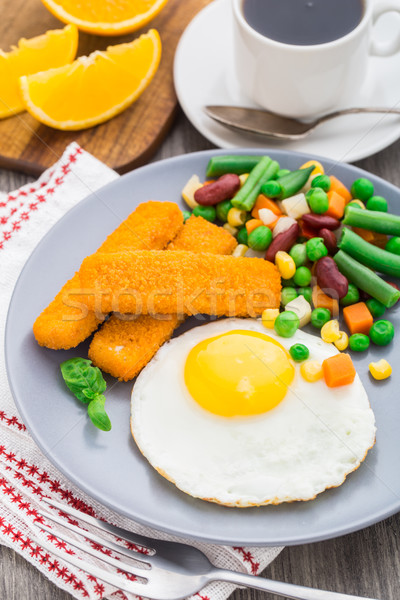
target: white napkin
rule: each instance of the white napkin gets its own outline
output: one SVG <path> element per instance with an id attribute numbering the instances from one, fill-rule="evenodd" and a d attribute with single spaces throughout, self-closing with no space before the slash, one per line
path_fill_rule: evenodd
<path id="1" fill-rule="evenodd" d="M 118 591 L 52 555 L 40 545 L 45 540 L 68 552 L 81 556 L 81 552 L 60 542 L 53 536 L 39 530 L 33 523 L 41 519 L 38 513 L 43 495 L 47 496 L 104 519 L 121 527 L 151 537 L 166 539 L 177 539 L 137 524 L 112 512 L 87 496 L 66 479 L 44 456 L 29 435 L 16 409 L 7 381 L 4 353 L 0 354 L 0 542 L 16 551 L 41 571 L 46 577 L 78 599 L 86 598 L 99 600 L 103 598 L 130 599 L 135 596 Z M 13 289 L 22 267 L 36 245 L 57 220 L 87 195 L 118 177 L 116 173 L 73 142 L 65 151 L 61 159 L 35 182 L 9 194 L 0 194 L 0 342 L 4 348 L 4 331 L 7 312 Z M 203 551 L 217 567 L 258 574 L 280 553 L 281 548 L 251 548 L 218 546 L 186 540 Z M 235 588 L 230 584 L 212 583 L 195 596 L 201 600 L 224 600 Z M 60 527 L 54 524 L 54 535 Z M 87 560 L 97 561 L 87 556 Z"/>

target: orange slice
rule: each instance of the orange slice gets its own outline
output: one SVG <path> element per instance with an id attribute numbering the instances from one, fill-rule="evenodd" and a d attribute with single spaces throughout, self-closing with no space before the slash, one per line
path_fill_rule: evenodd
<path id="1" fill-rule="evenodd" d="M 168 1 L 166 0 L 85 0 L 78 2 L 74 0 L 42 0 L 43 3 L 52 14 L 65 23 L 74 23 L 80 30 L 100 35 L 119 35 L 134 31 L 145 25 L 157 15 Z"/>
<path id="2" fill-rule="evenodd" d="M 54 128 L 64 130 L 74 130 L 87 128 L 106 121 L 121 112 L 136 100 L 149 84 L 157 70 L 161 55 L 161 42 L 158 32 L 153 29 L 132 42 L 109 47 L 106 51 L 95 51 L 89 56 L 80 57 L 70 65 L 20 78 L 20 85 L 26 110 L 40 122 Z"/>
<path id="3" fill-rule="evenodd" d="M 72 62 L 75 56 L 78 43 L 78 31 L 75 25 L 68 25 L 64 29 L 48 31 L 44 34 L 30 39 L 20 39 L 17 46 L 7 53 L 0 50 L 0 118 L 8 117 L 24 110 L 24 104 L 21 97 L 19 86 L 19 76 L 28 75 L 44 70 L 65 65 Z"/>

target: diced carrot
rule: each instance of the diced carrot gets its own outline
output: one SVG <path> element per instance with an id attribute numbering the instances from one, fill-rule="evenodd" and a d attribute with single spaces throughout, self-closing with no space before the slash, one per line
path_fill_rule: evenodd
<path id="1" fill-rule="evenodd" d="M 372 244 L 381 248 L 384 249 L 389 239 L 387 235 L 377 232 L 373 232 L 373 237 Z"/>
<path id="2" fill-rule="evenodd" d="M 372 231 L 361 228 L 355 227 L 353 227 L 352 230 L 364 240 L 370 243 L 372 243 L 374 239 L 374 234 Z"/>
<path id="3" fill-rule="evenodd" d="M 344 197 L 334 190 L 330 190 L 327 194 L 328 195 L 329 203 L 328 211 L 325 214 L 337 219 L 341 219 L 343 217 L 346 204 Z"/>
<path id="4" fill-rule="evenodd" d="M 340 353 L 324 360 L 322 364 L 322 368 L 325 381 L 328 387 L 338 387 L 343 385 L 347 385 L 353 382 L 356 374 L 356 371 L 351 358 L 347 353 Z"/>
<path id="5" fill-rule="evenodd" d="M 260 194 L 257 198 L 256 202 L 252 210 L 251 214 L 255 219 L 259 219 L 259 215 L 258 211 L 262 208 L 267 208 L 271 210 L 275 215 L 280 216 L 283 214 L 276 202 L 262 194 Z"/>
<path id="6" fill-rule="evenodd" d="M 343 316 L 347 326 L 351 334 L 358 333 L 362 333 L 368 335 L 370 329 L 373 323 L 373 318 L 365 302 L 360 302 L 343 308 Z"/>
<path id="7" fill-rule="evenodd" d="M 346 204 L 352 199 L 352 196 L 350 192 L 346 186 L 338 179 L 333 175 L 330 176 L 331 184 L 330 191 L 335 191 L 342 196 L 345 200 Z"/>
<path id="8" fill-rule="evenodd" d="M 255 229 L 258 227 L 263 225 L 263 223 L 261 220 L 257 219 L 250 219 L 250 220 L 246 222 L 246 229 L 248 234 L 249 234 Z"/>
<path id="9" fill-rule="evenodd" d="M 337 299 L 332 298 L 323 292 L 321 288 L 317 285 L 314 285 L 312 292 L 312 301 L 315 308 L 327 308 L 331 313 L 332 317 L 338 316 L 339 312 L 339 304 Z"/>

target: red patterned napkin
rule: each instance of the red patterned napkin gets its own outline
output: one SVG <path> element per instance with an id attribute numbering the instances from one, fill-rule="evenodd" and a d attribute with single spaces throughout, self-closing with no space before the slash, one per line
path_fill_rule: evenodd
<path id="1" fill-rule="evenodd" d="M 53 525 L 54 535 L 47 534 L 32 525 L 43 518 L 38 514 L 43 494 L 124 528 L 151 537 L 166 539 L 177 539 L 137 524 L 112 512 L 87 496 L 66 479 L 45 457 L 34 443 L 17 412 L 7 381 L 3 352 L 0 356 L 0 543 L 9 546 L 38 568 L 46 577 L 78 599 L 88 598 L 92 599 L 115 598 L 130 600 L 133 596 L 116 590 L 54 556 L 41 545 L 54 545 L 67 553 L 81 554 L 81 552 L 56 539 L 57 525 Z M 54 223 L 83 198 L 117 177 L 117 174 L 73 143 L 66 150 L 60 160 L 34 183 L 8 194 L 0 194 L 0 344 L 4 344 L 5 320 L 14 285 L 23 266 L 33 249 Z M 218 567 L 258 574 L 277 556 L 281 548 L 251 548 L 218 546 L 187 541 L 205 552 Z M 196 596 L 201 600 L 222 600 L 228 597 L 234 588 L 231 584 L 213 583 Z M 89 556 L 86 560 L 97 561 Z M 98 549 L 108 553 L 103 547 Z"/>

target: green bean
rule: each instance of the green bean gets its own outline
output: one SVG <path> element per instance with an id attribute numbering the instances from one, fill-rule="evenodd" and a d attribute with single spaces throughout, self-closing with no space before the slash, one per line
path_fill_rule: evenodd
<path id="1" fill-rule="evenodd" d="M 262 186 L 261 190 L 267 197 L 274 198 L 281 200 L 293 196 L 303 188 L 315 166 L 313 165 L 307 168 L 296 170 L 284 175 L 278 179 L 266 183 Z"/>
<path id="2" fill-rule="evenodd" d="M 400 291 L 396 289 L 382 279 L 370 269 L 357 261 L 340 249 L 334 257 L 335 261 L 338 266 L 340 272 L 359 288 L 378 300 L 388 308 L 394 305 L 400 299 Z"/>
<path id="3" fill-rule="evenodd" d="M 339 248 L 363 264 L 379 272 L 396 277 L 400 277 L 400 256 L 384 250 L 365 241 L 353 231 L 347 228 L 344 228 L 340 239 L 338 243 Z"/>
<path id="4" fill-rule="evenodd" d="M 344 224 L 352 226 L 359 227 L 370 230 L 389 235 L 400 236 L 400 216 L 380 211 L 361 210 L 349 204 L 346 208 L 345 216 L 343 220 Z"/>
<path id="5" fill-rule="evenodd" d="M 261 157 L 258 155 L 251 156 L 239 155 L 225 155 L 223 156 L 218 156 L 211 158 L 207 166 L 206 173 L 206 178 L 211 178 L 218 177 L 224 174 L 231 173 L 238 174 L 249 173 L 258 163 Z"/>
<path id="6" fill-rule="evenodd" d="M 268 181 L 279 169 L 279 164 L 267 156 L 263 156 L 257 165 L 253 168 L 241 189 L 235 195 L 232 200 L 232 205 L 240 210 L 251 211 L 261 190 L 262 185 Z"/>

